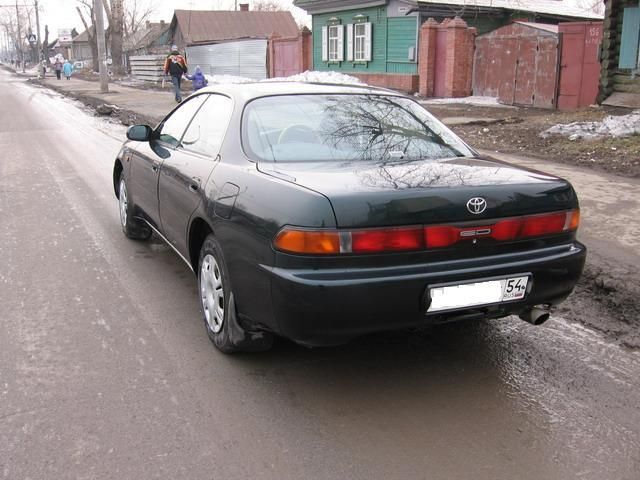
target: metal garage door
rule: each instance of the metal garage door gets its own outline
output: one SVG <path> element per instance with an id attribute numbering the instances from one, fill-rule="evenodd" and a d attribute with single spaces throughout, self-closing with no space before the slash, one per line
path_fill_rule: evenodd
<path id="1" fill-rule="evenodd" d="M 557 26 L 522 22 L 514 23 L 477 37 L 474 62 L 473 89 L 474 95 L 492 96 L 498 98 L 502 103 L 555 109 L 556 104 L 558 69 L 558 47 L 559 39 Z"/>
<path id="2" fill-rule="evenodd" d="M 267 40 L 244 40 L 217 44 L 187 47 L 186 51 L 190 74 L 199 65 L 205 74 L 214 75 L 229 75 L 245 77 L 257 80 L 267 78 L 266 62 Z"/>

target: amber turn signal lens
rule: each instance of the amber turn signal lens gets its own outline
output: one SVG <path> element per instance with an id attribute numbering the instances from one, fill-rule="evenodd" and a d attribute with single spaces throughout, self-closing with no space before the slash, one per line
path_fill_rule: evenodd
<path id="1" fill-rule="evenodd" d="M 300 230 L 285 228 L 276 237 L 274 244 L 275 248 L 281 251 L 300 254 L 340 254 L 340 238 L 338 232 L 334 231 L 320 231 Z"/>
<path id="2" fill-rule="evenodd" d="M 577 230 L 579 226 L 580 222 L 580 210 L 575 210 L 571 212 L 571 218 L 569 226 L 569 231 Z"/>

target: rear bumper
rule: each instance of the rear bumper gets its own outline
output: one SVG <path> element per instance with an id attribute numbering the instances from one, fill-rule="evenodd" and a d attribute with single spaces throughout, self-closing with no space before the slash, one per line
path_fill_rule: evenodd
<path id="1" fill-rule="evenodd" d="M 437 323 L 465 318 L 497 318 L 522 312 L 535 305 L 544 304 L 558 304 L 570 294 L 582 273 L 586 257 L 586 248 L 578 242 L 531 251 L 470 259 L 381 268 L 341 269 L 298 269 L 268 268 L 272 276 L 272 300 L 279 334 L 305 345 L 327 345 L 343 343 L 351 338 L 368 333 Z M 446 283 L 510 276 L 530 273 L 530 287 L 525 299 L 493 305 L 431 314 L 427 312 L 429 300 L 427 294 L 429 286 Z"/>

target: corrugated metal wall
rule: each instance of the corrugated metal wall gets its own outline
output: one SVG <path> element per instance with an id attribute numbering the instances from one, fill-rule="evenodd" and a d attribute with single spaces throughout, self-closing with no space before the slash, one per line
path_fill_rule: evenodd
<path id="1" fill-rule="evenodd" d="M 196 66 L 200 66 L 204 74 L 215 75 L 229 75 L 245 77 L 258 80 L 267 78 L 266 60 L 267 52 L 267 40 L 263 39 L 256 40 L 244 40 L 208 45 L 187 47 L 186 51 L 189 70 L 192 74 Z"/>

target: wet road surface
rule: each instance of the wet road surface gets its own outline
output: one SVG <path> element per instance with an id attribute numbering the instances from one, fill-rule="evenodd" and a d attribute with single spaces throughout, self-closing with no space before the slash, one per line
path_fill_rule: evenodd
<path id="1" fill-rule="evenodd" d="M 417 331 L 370 336 L 339 348 L 310 350 L 280 341 L 270 353 L 224 356 L 210 344 L 198 313 L 195 281 L 191 272 L 168 248 L 156 242 L 136 243 L 121 235 L 111 177 L 112 161 L 124 136 L 124 128 L 91 116 L 76 104 L 0 71 L 0 142 L 2 153 L 0 168 L 0 478 L 19 479 L 113 478 L 268 479 L 639 479 L 640 475 L 640 354 L 606 342 L 599 334 L 558 317 L 537 328 L 514 318 L 488 322 L 455 324 Z"/>

